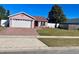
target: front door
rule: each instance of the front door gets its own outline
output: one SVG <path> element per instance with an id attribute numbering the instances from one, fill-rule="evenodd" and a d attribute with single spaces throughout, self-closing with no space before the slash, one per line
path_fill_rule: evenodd
<path id="1" fill-rule="evenodd" d="M 35 21 L 35 27 L 38 27 L 38 21 Z"/>

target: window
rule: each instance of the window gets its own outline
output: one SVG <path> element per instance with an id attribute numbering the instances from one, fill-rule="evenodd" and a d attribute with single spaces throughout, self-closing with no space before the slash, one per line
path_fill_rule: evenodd
<path id="1" fill-rule="evenodd" d="M 45 22 L 41 22 L 41 26 L 45 26 Z"/>

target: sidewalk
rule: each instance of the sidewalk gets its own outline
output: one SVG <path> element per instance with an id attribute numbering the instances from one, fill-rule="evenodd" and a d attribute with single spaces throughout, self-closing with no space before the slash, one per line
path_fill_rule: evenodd
<path id="1" fill-rule="evenodd" d="M 22 51 L 21 50 L 33 49 L 37 49 L 47 47 L 49 47 L 43 43 L 35 37 L 27 36 L 7 36 L 9 35 L 5 36 L 1 36 L 0 34 L 0 52 L 3 51 L 20 51 L 18 50 Z"/>

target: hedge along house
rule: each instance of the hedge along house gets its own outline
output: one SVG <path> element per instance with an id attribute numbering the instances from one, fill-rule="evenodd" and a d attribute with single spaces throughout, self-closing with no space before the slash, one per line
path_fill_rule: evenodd
<path id="1" fill-rule="evenodd" d="M 48 20 L 46 18 L 38 16 L 34 16 L 34 17 L 24 12 L 19 12 L 21 13 L 14 14 L 9 16 L 9 27 L 13 27 L 22 28 L 29 28 L 42 27 L 47 27 L 47 24 Z"/>

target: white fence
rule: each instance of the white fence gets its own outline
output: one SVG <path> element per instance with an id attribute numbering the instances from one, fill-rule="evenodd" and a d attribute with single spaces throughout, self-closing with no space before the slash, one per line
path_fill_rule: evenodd
<path id="1" fill-rule="evenodd" d="M 8 20 L 4 19 L 1 19 L 1 26 L 6 26 L 8 24 Z"/>
<path id="2" fill-rule="evenodd" d="M 48 23 L 48 27 L 51 28 L 55 28 L 55 25 L 57 24 L 53 23 Z M 56 27 L 60 26 L 59 25 L 58 23 Z"/>

